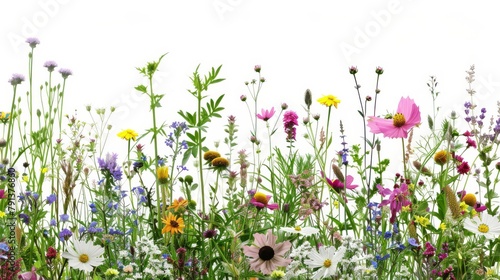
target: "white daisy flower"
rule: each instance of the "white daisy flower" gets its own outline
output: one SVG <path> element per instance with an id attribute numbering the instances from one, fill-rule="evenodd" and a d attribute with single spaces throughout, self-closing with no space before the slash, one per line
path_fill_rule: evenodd
<path id="1" fill-rule="evenodd" d="M 289 233 L 297 233 L 302 235 L 307 236 L 315 234 L 319 232 L 319 229 L 312 227 L 303 227 L 297 226 L 295 227 L 284 227 L 280 229 L 281 231 Z"/>
<path id="2" fill-rule="evenodd" d="M 321 246 L 319 249 L 319 253 L 314 250 L 308 254 L 308 258 L 303 262 L 311 268 L 321 268 L 317 270 L 312 279 L 323 279 L 324 277 L 333 276 L 337 274 L 337 266 L 344 256 L 346 248 L 342 246 L 337 249 L 334 247 L 329 247 Z"/>
<path id="3" fill-rule="evenodd" d="M 481 220 L 478 216 L 474 216 L 472 219 L 470 218 L 465 219 L 464 224 L 464 228 L 471 232 L 480 236 L 482 235 L 489 239 L 494 239 L 500 235 L 500 223 L 497 217 L 491 215 L 484 211 L 481 215 Z"/>
<path id="4" fill-rule="evenodd" d="M 92 272 L 94 267 L 101 265 L 104 261 L 104 259 L 100 257 L 104 252 L 104 248 L 97 246 L 93 245 L 93 242 L 87 242 L 74 239 L 73 244 L 74 248 L 69 247 L 67 252 L 63 252 L 62 257 L 68 259 L 70 267 L 88 272 Z"/>

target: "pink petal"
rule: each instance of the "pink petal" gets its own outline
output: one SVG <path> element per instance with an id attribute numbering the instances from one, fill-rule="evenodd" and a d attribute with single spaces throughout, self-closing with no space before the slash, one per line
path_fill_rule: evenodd
<path id="1" fill-rule="evenodd" d="M 353 180 L 354 182 L 354 177 L 350 175 L 349 174 L 346 178 L 346 188 L 349 189 L 354 189 L 358 187 L 358 185 L 352 185 Z"/>
<path id="2" fill-rule="evenodd" d="M 279 205 L 276 203 L 271 203 L 273 204 L 269 204 L 268 203 L 267 208 L 271 210 L 275 210 L 279 208 Z"/>

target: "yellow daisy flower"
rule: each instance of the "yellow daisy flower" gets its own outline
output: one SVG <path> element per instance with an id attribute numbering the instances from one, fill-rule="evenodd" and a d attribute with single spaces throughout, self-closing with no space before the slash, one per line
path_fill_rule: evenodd
<path id="1" fill-rule="evenodd" d="M 333 105 L 336 109 L 341 100 L 336 97 L 332 95 L 325 95 L 323 96 L 317 100 L 319 103 L 328 107 L 330 107 Z"/>
<path id="2" fill-rule="evenodd" d="M 131 140 L 136 141 L 138 134 L 138 133 L 131 129 L 125 129 L 117 134 L 117 136 L 127 141 L 133 139 Z"/>

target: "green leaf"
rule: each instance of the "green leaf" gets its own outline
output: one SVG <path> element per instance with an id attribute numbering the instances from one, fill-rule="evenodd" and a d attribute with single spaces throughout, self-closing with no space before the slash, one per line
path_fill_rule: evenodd
<path id="1" fill-rule="evenodd" d="M 143 93 L 147 93 L 147 87 L 143 85 L 139 85 L 135 87 L 136 90 L 141 92 Z"/>

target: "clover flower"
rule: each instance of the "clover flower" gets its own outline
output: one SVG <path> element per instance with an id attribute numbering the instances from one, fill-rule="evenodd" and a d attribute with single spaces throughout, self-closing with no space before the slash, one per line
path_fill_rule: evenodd
<path id="1" fill-rule="evenodd" d="M 52 61 L 46 61 L 43 66 L 44 67 L 46 67 L 49 72 L 53 72 L 54 69 L 58 66 L 56 62 Z"/>
<path id="2" fill-rule="evenodd" d="M 296 126 L 298 126 L 298 118 L 297 114 L 293 111 L 288 111 L 286 112 L 285 112 L 283 117 L 284 129 L 287 136 L 286 140 L 289 142 L 296 140 Z"/>
<path id="3" fill-rule="evenodd" d="M 21 84 L 25 79 L 25 77 L 21 74 L 19 74 L 15 73 L 17 74 L 13 74 L 11 78 L 8 81 L 11 85 L 15 86 Z"/>
<path id="4" fill-rule="evenodd" d="M 72 71 L 69 69 L 63 68 L 61 68 L 60 67 L 59 72 L 63 78 L 64 79 L 68 78 L 71 74 L 72 76 Z"/>
<path id="5" fill-rule="evenodd" d="M 26 43 L 28 43 L 29 44 L 31 48 L 35 48 L 39 43 L 40 45 L 40 42 L 38 38 L 32 37 L 30 37 L 26 39 Z"/>

